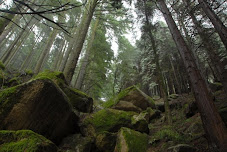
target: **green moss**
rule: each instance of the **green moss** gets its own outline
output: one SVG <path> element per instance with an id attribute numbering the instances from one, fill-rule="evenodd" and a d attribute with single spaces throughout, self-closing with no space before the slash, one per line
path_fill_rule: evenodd
<path id="1" fill-rule="evenodd" d="M 120 99 L 124 97 L 131 91 L 136 90 L 136 87 L 134 86 L 132 86 L 123 90 L 116 96 L 105 102 L 104 101 L 103 107 L 107 108 L 111 107 L 119 102 Z"/>
<path id="2" fill-rule="evenodd" d="M 129 152 L 143 152 L 147 151 L 148 145 L 148 136 L 145 134 L 143 134 L 139 132 L 129 129 L 130 128 L 126 128 L 122 127 L 120 131 L 124 137 L 125 140 L 127 145 L 128 149 Z"/>
<path id="3" fill-rule="evenodd" d="M 170 126 L 164 126 L 164 127 L 153 135 L 151 139 L 150 143 L 154 143 L 155 141 L 160 140 L 167 139 L 173 141 L 177 143 L 183 141 L 184 141 L 183 137 L 175 130 Z"/>
<path id="4" fill-rule="evenodd" d="M 5 70 L 5 66 L 0 60 L 0 69 Z"/>
<path id="5" fill-rule="evenodd" d="M 66 82 L 64 76 L 65 75 L 61 72 L 52 71 L 46 70 L 46 71 L 39 73 L 37 74 L 39 75 L 34 76 L 33 79 L 49 79 L 53 81 L 58 85 L 60 86 L 61 85 Z"/>
<path id="6" fill-rule="evenodd" d="M 19 85 L 21 82 L 18 77 L 13 77 L 15 78 L 10 79 L 8 83 L 10 84 L 15 83 L 13 84 Z"/>
<path id="7" fill-rule="evenodd" d="M 52 142 L 48 140 L 44 137 L 29 130 L 10 131 L 6 130 L 2 130 L 1 132 L 0 130 L 0 152 L 24 152 L 26 151 L 33 152 L 45 150 L 45 148 L 43 147 L 50 146 L 51 144 L 52 148 L 48 149 L 52 151 L 57 150 L 57 148 Z"/>
<path id="8" fill-rule="evenodd" d="M 90 97 L 85 93 L 77 89 L 73 88 L 71 88 L 75 93 L 88 98 Z"/>
<path id="9" fill-rule="evenodd" d="M 5 118 L 8 113 L 12 108 L 13 106 L 17 101 L 16 99 L 19 97 L 16 95 L 17 90 L 17 86 L 14 87 L 8 88 L 3 90 L 3 91 L 0 92 L 0 125 L 1 123 L 1 119 L 2 121 L 4 117 Z"/>
<path id="10" fill-rule="evenodd" d="M 98 112 L 91 115 L 91 117 L 86 118 L 84 121 L 84 122 L 86 125 L 91 124 L 95 129 L 97 133 L 105 131 L 108 131 L 113 132 L 118 131 L 118 129 L 122 126 L 130 126 L 131 124 L 131 117 L 137 113 L 133 112 L 128 112 L 119 110 L 111 109 L 105 109 L 98 111 Z"/>

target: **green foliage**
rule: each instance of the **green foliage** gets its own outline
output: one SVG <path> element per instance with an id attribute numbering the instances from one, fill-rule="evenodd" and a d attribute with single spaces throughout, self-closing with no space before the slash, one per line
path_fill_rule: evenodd
<path id="1" fill-rule="evenodd" d="M 106 90 L 104 88 L 109 82 L 107 78 L 108 73 L 110 69 L 111 63 L 112 58 L 113 60 L 113 51 L 111 50 L 111 46 L 110 42 L 107 41 L 106 34 L 106 30 L 100 22 L 98 30 L 97 29 L 95 39 L 92 46 L 92 47 L 90 51 L 90 57 L 89 61 L 93 61 L 87 67 L 86 71 L 86 75 L 84 79 L 84 84 L 82 90 L 87 90 L 85 91 L 90 97 L 91 95 L 94 99 L 98 99 L 102 97 Z"/>
<path id="2" fill-rule="evenodd" d="M 1 142 L 0 148 L 0 152 L 23 152 L 27 151 L 31 152 L 44 151 L 50 150 L 50 152 L 52 151 L 52 152 L 57 150 L 57 148 L 52 142 L 48 140 L 44 137 L 29 130 L 10 131 L 6 130 L 2 130 L 1 132 L 0 130 L 0 144 Z M 50 146 L 49 148 L 47 147 Z"/>
<path id="3" fill-rule="evenodd" d="M 5 70 L 5 66 L 0 60 L 0 68 L 1 70 Z"/>
<path id="4" fill-rule="evenodd" d="M 151 137 L 150 142 L 151 143 L 155 143 L 155 141 L 162 140 L 169 140 L 173 141 L 177 143 L 184 141 L 183 137 L 175 130 L 174 129 L 172 126 L 165 126 L 163 127 Z"/>
<path id="5" fill-rule="evenodd" d="M 25 73 L 29 75 L 33 75 L 34 74 L 32 70 L 25 70 Z"/>

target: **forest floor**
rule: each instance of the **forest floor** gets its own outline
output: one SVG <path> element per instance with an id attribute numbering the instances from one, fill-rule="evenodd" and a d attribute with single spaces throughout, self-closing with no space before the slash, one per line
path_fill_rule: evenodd
<path id="1" fill-rule="evenodd" d="M 212 152 L 215 150 L 210 149 L 209 145 L 206 139 L 205 134 L 200 116 L 198 112 L 195 104 L 195 100 L 192 94 L 184 94 L 176 97 L 169 102 L 178 104 L 171 104 L 171 110 L 173 123 L 170 127 L 164 120 L 165 119 L 164 112 L 161 113 L 161 118 L 154 120 L 149 124 L 149 128 L 150 132 L 149 131 L 150 138 L 149 143 L 150 147 L 148 151 L 151 152 L 162 152 L 167 151 L 174 147 L 175 145 L 179 145 L 183 146 L 185 144 L 192 147 L 198 152 Z M 227 112 L 226 111 L 227 103 L 224 92 L 221 90 L 215 92 L 215 104 L 221 114 L 224 122 L 226 123 L 226 116 L 223 114 Z M 154 101 L 158 104 L 163 101 L 161 99 Z"/>

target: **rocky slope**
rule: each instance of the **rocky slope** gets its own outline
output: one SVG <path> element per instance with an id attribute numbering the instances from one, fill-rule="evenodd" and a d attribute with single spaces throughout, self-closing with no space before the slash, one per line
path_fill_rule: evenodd
<path id="1" fill-rule="evenodd" d="M 203 129 L 201 120 L 196 107 L 193 96 L 188 94 L 180 95 L 170 95 L 169 97 L 173 121 L 173 125 L 169 126 L 165 123 L 164 110 L 164 105 L 161 99 L 155 100 L 143 93 L 140 89 L 135 86 L 130 87 L 124 90 L 115 97 L 99 106 L 99 110 L 93 112 L 93 100 L 81 91 L 69 87 L 66 82 L 62 73 L 56 72 L 46 71 L 35 76 L 29 75 L 30 78 L 23 79 L 21 75 L 16 78 L 17 83 L 9 83 L 10 79 L 2 81 L 3 86 L 7 84 L 7 88 L 1 90 L 0 95 L 0 152 L 18 152 L 22 151 L 47 152 L 53 152 L 57 151 L 62 152 L 162 152 L 166 151 L 171 152 L 197 152 L 212 151 L 208 146 Z M 227 103 L 220 88 L 215 92 L 216 100 L 216 104 L 223 119 L 226 123 Z"/>

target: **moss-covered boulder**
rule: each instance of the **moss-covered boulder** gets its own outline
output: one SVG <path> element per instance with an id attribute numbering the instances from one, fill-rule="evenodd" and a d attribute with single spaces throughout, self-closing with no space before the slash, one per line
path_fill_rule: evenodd
<path id="1" fill-rule="evenodd" d="M 149 122 L 154 119 L 160 118 L 161 116 L 161 111 L 159 110 L 154 109 L 150 108 L 147 108 L 146 112 L 148 113 L 149 118 L 148 122 Z"/>
<path id="2" fill-rule="evenodd" d="M 116 144 L 117 133 L 103 132 L 97 135 L 95 144 L 98 151 L 107 152 L 113 152 Z"/>
<path id="3" fill-rule="evenodd" d="M 118 101 L 125 101 L 130 102 L 137 107 L 142 108 L 140 109 L 145 110 L 149 107 L 155 108 L 155 105 L 153 99 L 140 90 L 139 88 L 135 86 L 132 86 L 122 91 L 115 97 L 104 103 L 103 106 L 108 108 L 112 107 L 117 104 L 120 102 Z"/>
<path id="4" fill-rule="evenodd" d="M 65 79 L 64 74 L 62 72 L 52 71 L 46 70 L 46 71 L 39 73 L 32 78 L 35 79 L 42 79 L 46 80 L 47 79 L 51 80 L 55 83 L 60 87 L 65 84 L 67 84 L 66 80 Z"/>
<path id="5" fill-rule="evenodd" d="M 63 73 L 62 72 L 50 71 L 49 72 L 48 70 L 41 73 L 40 73 L 33 78 L 36 79 L 49 79 L 55 82 L 63 91 L 68 97 L 70 101 L 71 105 L 72 103 L 73 108 L 81 112 L 89 113 L 93 111 L 93 102 L 92 98 L 91 98 L 81 91 L 70 87 L 68 86 Z"/>
<path id="6" fill-rule="evenodd" d="M 69 103 L 69 99 L 65 95 L 60 88 L 51 81 L 47 79 L 41 80 L 34 80 L 27 83 L 6 89 L 0 92 L 0 129 L 12 130 L 16 130 L 27 129 L 32 130 L 40 134 L 57 143 L 64 137 L 70 134 L 74 133 L 79 130 L 78 123 L 79 118 L 74 112 L 72 107 Z"/>
<path id="7" fill-rule="evenodd" d="M 134 115 L 132 118 L 132 124 L 134 129 L 135 127 L 135 130 L 142 132 L 148 133 L 149 129 L 148 128 L 149 117 L 149 113 L 147 112 L 142 112 L 138 115 Z"/>
<path id="8" fill-rule="evenodd" d="M 117 104 L 112 107 L 114 109 L 116 109 L 126 111 L 133 111 L 139 113 L 143 110 L 142 109 L 136 106 L 132 103 L 130 102 L 120 100 Z"/>
<path id="9" fill-rule="evenodd" d="M 0 152 L 57 152 L 58 148 L 56 147 L 54 143 L 42 136 L 29 130 L 10 131 L 6 130 L 1 130 L 0 133 Z"/>
<path id="10" fill-rule="evenodd" d="M 115 152 L 146 152 L 148 148 L 148 135 L 143 133 L 143 134 L 139 132 L 132 130 L 128 128 L 121 128 L 118 133 L 117 142 L 115 149 Z"/>
<path id="11" fill-rule="evenodd" d="M 87 113 L 91 113 L 93 110 L 93 99 L 91 98 L 87 95 L 79 90 L 72 88 L 69 87 L 65 85 L 62 89 L 68 97 L 70 100 L 71 105 L 72 103 L 73 108 L 81 112 Z"/>
<path id="12" fill-rule="evenodd" d="M 116 132 L 122 127 L 132 127 L 131 120 L 132 116 L 138 113 L 133 112 L 128 112 L 120 110 L 110 109 L 105 109 L 101 110 L 96 113 L 89 115 L 82 120 L 81 129 L 82 129 L 84 134 L 89 136 L 95 136 L 100 133 L 105 131 L 112 132 Z"/>
<path id="13" fill-rule="evenodd" d="M 65 138 L 64 138 L 59 147 L 60 151 L 58 152 L 89 152 L 91 151 L 94 140 L 95 139 L 93 139 L 89 137 L 84 137 L 80 134 L 73 134 L 75 135 L 71 135 Z"/>

